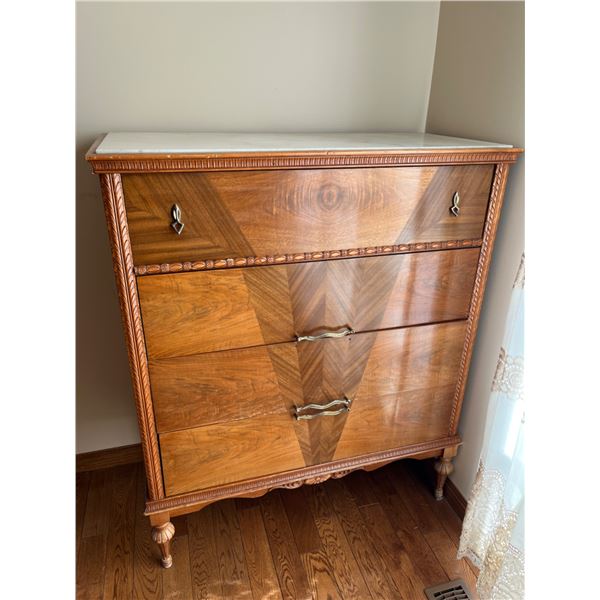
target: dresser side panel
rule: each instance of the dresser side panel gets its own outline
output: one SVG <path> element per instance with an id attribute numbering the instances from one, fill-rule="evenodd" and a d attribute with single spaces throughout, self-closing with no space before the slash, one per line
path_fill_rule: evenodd
<path id="1" fill-rule="evenodd" d="M 135 277 L 120 173 L 101 175 L 101 185 L 112 253 L 113 266 L 121 310 L 121 314 L 127 346 L 132 381 L 144 460 L 146 469 L 147 490 L 150 501 L 164 498 L 164 491 L 158 443 L 151 397 L 147 358 Z"/>
<path id="2" fill-rule="evenodd" d="M 467 325 L 464 347 L 462 352 L 458 383 L 454 397 L 449 429 L 449 435 L 454 435 L 457 431 L 474 344 L 488 275 L 495 238 L 501 212 L 509 169 L 509 163 L 499 163 L 496 167 L 492 183 L 492 187 L 488 209 L 484 226 L 483 240 L 477 269 Z"/>

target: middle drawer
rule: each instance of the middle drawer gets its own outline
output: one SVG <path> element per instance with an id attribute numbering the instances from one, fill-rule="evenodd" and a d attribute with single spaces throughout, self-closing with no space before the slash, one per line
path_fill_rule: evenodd
<path id="1" fill-rule="evenodd" d="M 138 288 L 148 355 L 150 360 L 294 341 L 296 337 L 348 330 L 359 332 L 467 318 L 479 254 L 478 248 L 409 254 L 345 259 L 308 263 L 138 277 Z"/>

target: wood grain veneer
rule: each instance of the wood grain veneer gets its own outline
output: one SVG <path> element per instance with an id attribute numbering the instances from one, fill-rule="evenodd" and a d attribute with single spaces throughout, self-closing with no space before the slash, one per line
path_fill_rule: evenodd
<path id="1" fill-rule="evenodd" d="M 436 498 L 440 498 L 458 448 L 458 423 L 509 166 L 522 150 L 507 147 L 334 151 L 99 155 L 93 147 L 87 157 L 101 182 L 131 369 L 144 461 L 151 537 L 159 545 L 163 567 L 172 565 L 173 516 L 194 512 L 222 498 L 259 496 L 274 488 L 291 488 L 338 478 L 358 469 L 373 469 L 404 457 L 436 458 Z M 293 419 L 296 405 L 320 404 L 345 395 L 353 401 L 349 412 L 302 421 Z M 254 529 L 251 520 L 241 536 L 227 510 L 220 510 L 214 524 L 224 533 L 218 552 L 225 557 L 228 544 L 238 545 Z M 336 331 L 351 326 L 356 333 L 344 338 L 295 343 L 294 336 Z M 417 572 L 404 581 L 394 580 L 388 589 L 410 595 L 424 580 Z M 185 228 L 178 236 L 171 227 L 171 207 L 177 202 Z M 307 567 L 320 570 L 322 557 L 307 549 Z M 314 514 L 324 514 L 318 493 L 307 495 Z M 118 536 L 106 541 L 100 551 L 120 548 Z M 267 535 L 272 535 L 277 506 L 265 522 Z M 345 534 L 359 541 L 352 522 L 345 522 Z M 129 492 L 116 519 L 126 521 Z M 240 563 L 233 557 L 218 568 L 237 569 Z M 385 526 L 377 532 L 380 547 L 387 545 Z M 370 594 L 377 588 L 376 580 L 364 574 Z M 455 193 L 460 194 L 459 211 L 451 212 Z M 369 509 L 366 522 L 375 526 L 377 515 Z M 260 573 L 255 569 L 250 577 L 258 590 Z M 117 555 L 113 568 L 122 569 Z M 430 543 L 438 543 L 435 530 Z"/>
<path id="2" fill-rule="evenodd" d="M 479 249 L 464 249 L 456 252 L 438 252 L 351 259 L 249 269 L 241 269 L 139 278 L 138 285 L 149 358 L 154 359 L 296 340 L 296 335 L 311 335 L 352 327 L 356 332 L 467 318 L 479 255 Z"/>
<path id="3" fill-rule="evenodd" d="M 451 167 L 424 167 L 373 169 L 273 171 L 214 173 L 124 175 L 123 180 L 135 265 L 280 254 L 321 251 L 325 249 L 350 248 L 475 238 L 481 237 L 493 171 L 491 165 L 468 165 Z M 171 227 L 171 208 L 178 203 L 185 226 L 180 236 L 175 235 Z M 461 218 L 457 219 L 449 210 L 455 191 L 460 191 Z"/>
<path id="4" fill-rule="evenodd" d="M 271 362 L 265 353 L 263 363 L 254 362 L 256 349 L 241 350 L 233 359 L 230 352 L 214 353 L 227 356 L 222 361 L 235 361 L 244 373 L 253 369 L 264 373 L 273 386 L 279 381 L 279 393 L 261 408 L 269 413 L 216 425 L 160 434 L 161 453 L 167 493 L 176 494 L 358 455 L 444 437 L 451 409 L 451 401 L 457 381 L 460 352 L 464 342 L 465 321 L 444 324 L 366 333 L 340 339 L 319 341 L 313 344 L 280 344 L 268 347 Z M 298 422 L 293 416 L 294 407 L 314 402 L 323 403 L 346 396 L 352 400 L 351 411 L 336 416 Z M 217 387 L 209 397 L 227 413 L 247 404 L 261 405 L 262 394 L 248 386 L 250 398 L 221 394 Z M 172 404 L 184 413 L 174 415 L 190 425 L 194 424 L 194 410 L 203 412 L 207 397 L 189 401 L 183 406 L 177 401 Z M 159 404 L 156 415 L 163 415 Z"/>

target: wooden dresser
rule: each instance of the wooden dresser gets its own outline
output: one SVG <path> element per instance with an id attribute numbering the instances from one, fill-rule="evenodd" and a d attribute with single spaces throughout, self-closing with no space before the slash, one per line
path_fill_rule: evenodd
<path id="1" fill-rule="evenodd" d="M 171 565 L 172 516 L 191 512 L 225 497 L 261 495 L 273 488 L 313 484 L 361 468 L 370 469 L 404 457 L 438 457 L 436 498 L 440 498 L 459 445 L 458 421 L 508 169 L 522 150 L 503 145 L 424 134 L 253 135 L 111 133 L 98 139 L 86 157 L 100 177 L 128 351 L 147 478 L 147 513 L 166 568 Z"/>

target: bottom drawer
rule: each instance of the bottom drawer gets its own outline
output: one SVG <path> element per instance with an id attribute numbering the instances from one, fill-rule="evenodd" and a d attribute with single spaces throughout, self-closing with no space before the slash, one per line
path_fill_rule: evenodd
<path id="1" fill-rule="evenodd" d="M 343 340 L 329 340 L 328 344 L 334 353 L 337 344 L 355 343 L 358 348 L 368 348 L 368 356 L 352 365 L 340 365 L 337 373 L 314 372 L 313 377 L 329 379 L 319 384 L 323 397 L 319 405 L 346 395 L 351 402 L 349 411 L 339 412 L 340 402 L 329 410 L 333 415 L 321 415 L 309 420 L 296 420 L 294 406 L 286 406 L 280 411 L 229 422 L 163 433 L 159 437 L 167 495 L 173 495 L 254 478 L 304 467 L 447 437 L 452 403 L 457 381 L 466 323 L 456 322 L 360 334 Z M 294 384 L 293 368 L 286 373 L 285 363 L 273 357 L 280 375 L 279 380 L 282 402 L 290 397 L 285 388 Z M 351 394 L 345 394 L 344 383 L 352 379 Z M 315 402 L 315 398 L 308 398 L 304 403 Z M 303 412 L 312 415 L 322 411 Z"/>

